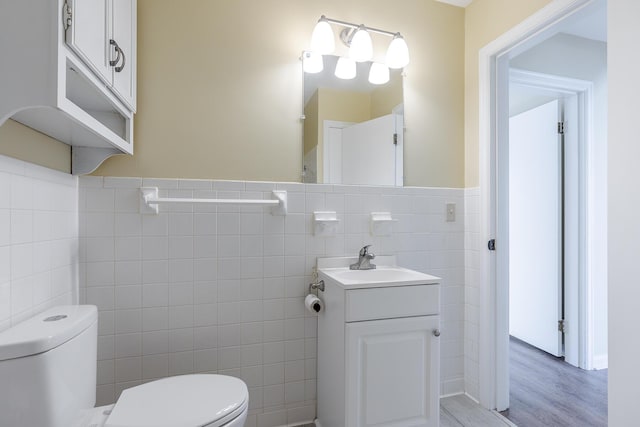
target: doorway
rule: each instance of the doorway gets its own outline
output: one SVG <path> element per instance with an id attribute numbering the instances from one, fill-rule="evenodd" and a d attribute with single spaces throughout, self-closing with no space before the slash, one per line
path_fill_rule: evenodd
<path id="1" fill-rule="evenodd" d="M 494 238 L 496 251 L 487 250 L 481 253 L 481 325 L 479 335 L 480 382 L 479 398 L 484 407 L 506 410 L 509 406 L 509 246 L 510 227 L 508 207 L 510 190 L 509 169 L 509 69 L 516 64 L 518 56 L 555 37 L 559 37 L 561 46 L 567 47 L 566 41 L 575 37 L 583 39 L 585 34 L 562 33 L 571 27 L 578 28 L 584 17 L 606 11 L 606 2 L 599 0 L 555 0 L 540 12 L 485 48 L 480 53 L 481 109 L 480 113 L 481 233 L 489 239 Z M 565 288 L 565 298 L 574 298 L 578 303 L 577 313 L 565 313 L 559 320 L 572 316 L 576 320 L 565 324 L 578 332 L 577 337 L 585 336 L 572 348 L 577 348 L 575 364 L 590 370 L 598 364 L 595 339 L 598 311 L 593 308 L 600 291 L 596 284 L 604 284 L 604 301 L 606 301 L 606 274 L 604 282 L 600 280 L 602 271 L 606 271 L 606 256 L 599 257 L 603 248 L 599 247 L 601 232 L 606 236 L 606 212 L 601 212 L 598 207 L 606 205 L 606 176 L 606 146 L 606 140 L 599 137 L 606 134 L 606 102 L 591 102 L 592 107 L 584 109 L 588 115 L 604 117 L 604 131 L 590 119 L 579 130 L 585 136 L 583 145 L 579 146 L 584 155 L 566 156 L 575 159 L 577 171 L 582 174 L 576 194 L 579 211 L 577 217 L 577 239 L 563 241 L 582 242 L 575 258 L 577 285 L 573 292 Z M 578 50 L 571 50 L 571 55 L 548 61 L 546 66 L 558 68 L 576 66 L 573 54 Z M 555 51 L 544 48 L 534 53 L 549 58 L 563 49 Z M 567 350 L 566 342 L 559 338 L 559 343 Z M 563 276 L 565 286 L 568 285 L 565 272 Z M 594 97 L 599 95 L 595 84 Z M 553 74 L 553 70 L 538 70 Z M 606 94 L 606 75 L 605 71 L 605 98 Z M 568 267 L 564 259 L 563 268 Z"/>

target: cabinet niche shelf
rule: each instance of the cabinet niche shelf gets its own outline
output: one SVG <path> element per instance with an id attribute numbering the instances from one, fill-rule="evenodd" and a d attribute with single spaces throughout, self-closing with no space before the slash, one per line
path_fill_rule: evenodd
<path id="1" fill-rule="evenodd" d="M 107 158 L 115 154 L 133 154 L 133 118 L 135 111 L 135 34 L 136 0 L 102 0 L 94 2 L 84 2 L 77 0 L 23 0 L 2 2 L 0 6 L 0 56 L 11 59 L 0 63 L 0 94 L 0 126 L 9 118 L 72 146 L 72 174 L 77 175 L 91 173 Z M 104 63 L 109 64 L 110 56 L 116 54 L 106 46 L 114 33 L 124 34 L 122 45 L 128 48 L 127 63 L 118 77 L 118 86 L 113 77 L 110 85 L 93 67 L 95 61 L 91 62 L 68 44 L 72 32 L 76 40 L 88 40 Z M 116 24 L 108 14 L 117 12 L 120 22 Z M 93 20 L 105 22 L 101 27 L 92 25 Z"/>

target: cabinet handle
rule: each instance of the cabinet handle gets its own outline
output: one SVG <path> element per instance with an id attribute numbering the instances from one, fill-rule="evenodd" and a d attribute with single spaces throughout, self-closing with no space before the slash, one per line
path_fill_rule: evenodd
<path id="1" fill-rule="evenodd" d="M 111 39 L 110 40 L 110 45 L 114 47 L 117 54 L 115 60 L 110 60 L 109 63 L 111 66 L 115 66 L 115 71 L 119 73 L 120 72 L 124 69 L 126 61 L 125 53 L 124 52 L 119 46 L 115 40 Z M 122 55 L 122 63 L 119 67 L 117 65 L 120 61 Z"/>
<path id="2" fill-rule="evenodd" d="M 442 334 L 441 333 L 439 329 L 434 329 L 433 331 L 433 335 L 437 337 L 438 337 Z"/>

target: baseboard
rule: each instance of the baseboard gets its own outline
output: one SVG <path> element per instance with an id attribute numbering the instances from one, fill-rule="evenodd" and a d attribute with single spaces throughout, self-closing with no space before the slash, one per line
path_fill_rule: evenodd
<path id="1" fill-rule="evenodd" d="M 593 360 L 593 367 L 595 370 L 608 369 L 608 354 L 604 355 L 594 355 Z"/>
<path id="2" fill-rule="evenodd" d="M 459 392 L 450 393 L 446 394 L 442 394 L 440 395 L 440 399 L 466 394 L 466 393 L 461 391 Z"/>

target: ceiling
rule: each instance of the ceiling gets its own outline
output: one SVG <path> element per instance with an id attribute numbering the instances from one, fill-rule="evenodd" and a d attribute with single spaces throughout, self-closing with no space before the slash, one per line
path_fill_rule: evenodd
<path id="1" fill-rule="evenodd" d="M 607 41 L 606 18 L 606 0 L 602 0 L 586 7 L 572 16 L 566 19 L 561 25 L 559 31 L 565 33 L 589 39 L 606 42 Z M 473 0 L 435 0 L 440 2 L 464 8 L 471 4 Z"/>
<path id="2" fill-rule="evenodd" d="M 443 3 L 444 3 L 465 8 L 466 7 L 473 1 L 471 0 L 436 0 Z"/>
<path id="3" fill-rule="evenodd" d="M 560 25 L 559 31 L 565 33 L 589 39 L 603 42 L 607 42 L 607 5 L 606 0 L 601 0 L 592 4 L 577 12 L 563 21 Z"/>

